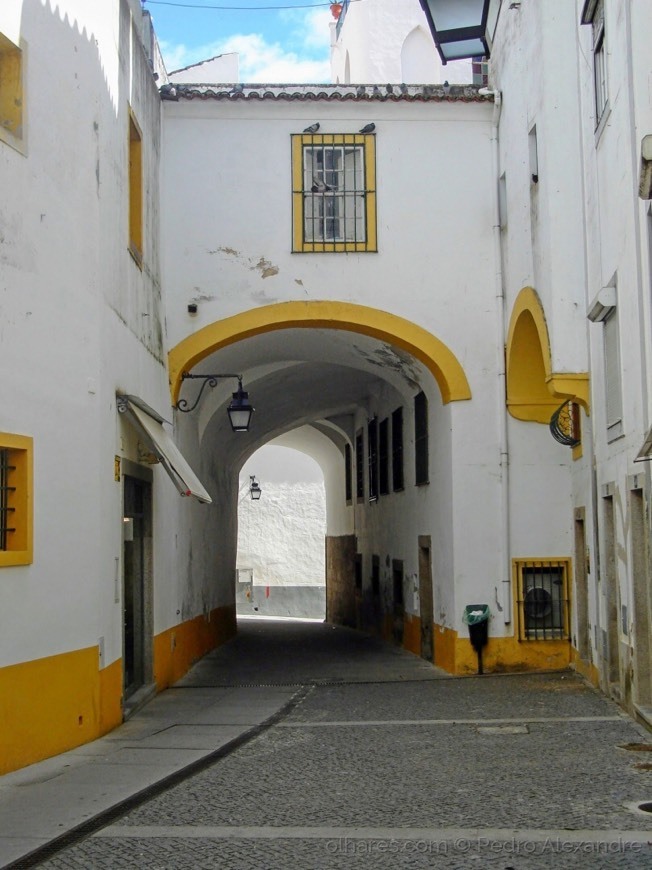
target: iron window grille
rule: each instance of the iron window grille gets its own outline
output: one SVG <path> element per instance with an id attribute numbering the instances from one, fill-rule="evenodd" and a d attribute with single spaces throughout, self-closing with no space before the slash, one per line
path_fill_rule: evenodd
<path id="1" fill-rule="evenodd" d="M 416 485 L 428 484 L 429 480 L 428 407 L 427 399 L 424 393 L 420 392 L 414 398 L 415 444 L 415 481 Z"/>
<path id="2" fill-rule="evenodd" d="M 403 408 L 399 406 L 392 414 L 392 487 L 394 492 L 404 489 L 403 437 Z"/>
<path id="3" fill-rule="evenodd" d="M 376 251 L 375 180 L 375 137 L 371 134 L 321 135 L 303 134 L 293 136 L 293 251 L 298 252 L 327 252 Z"/>
<path id="4" fill-rule="evenodd" d="M 13 520 L 15 509 L 13 502 L 13 495 L 16 491 L 16 487 L 11 484 L 13 474 L 16 470 L 16 466 L 12 464 L 11 451 L 7 448 L 0 448 L 0 550 L 7 550 L 9 538 L 16 530 Z"/>
<path id="5" fill-rule="evenodd" d="M 569 559 L 559 560 L 517 560 L 516 565 L 517 579 L 516 584 L 519 621 L 519 640 L 566 640 L 570 638 L 569 615 Z"/>

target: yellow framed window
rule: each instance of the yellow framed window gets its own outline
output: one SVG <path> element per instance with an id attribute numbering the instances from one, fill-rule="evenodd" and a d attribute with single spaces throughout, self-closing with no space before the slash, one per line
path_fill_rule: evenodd
<path id="1" fill-rule="evenodd" d="M 520 640 L 551 640 L 570 639 L 570 604 L 569 597 L 570 559 L 561 559 L 519 559 L 514 561 L 515 582 Z"/>
<path id="2" fill-rule="evenodd" d="M 143 207 L 142 136 L 139 126 L 130 110 L 129 117 L 129 250 L 138 265 L 142 265 L 143 243 L 143 222 L 142 215 Z"/>
<path id="3" fill-rule="evenodd" d="M 18 46 L 0 32 L 0 139 L 20 151 L 24 152 L 24 137 L 23 100 L 24 74 L 23 64 L 24 58 L 24 45 Z"/>
<path id="4" fill-rule="evenodd" d="M 32 528 L 33 502 L 32 464 L 33 442 L 31 437 L 0 433 L 0 567 L 6 566 L 30 564 L 33 560 Z"/>
<path id="5" fill-rule="evenodd" d="M 371 134 L 298 134 L 292 136 L 293 220 L 293 251 L 320 253 L 345 252 L 377 252 L 375 161 L 375 136 Z"/>

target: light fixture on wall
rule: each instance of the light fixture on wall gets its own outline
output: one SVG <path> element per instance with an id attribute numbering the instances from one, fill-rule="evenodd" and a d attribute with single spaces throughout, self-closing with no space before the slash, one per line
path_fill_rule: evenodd
<path id="1" fill-rule="evenodd" d="M 259 484 L 256 480 L 255 475 L 250 475 L 250 486 L 249 490 L 250 494 L 252 500 L 259 500 L 262 494 L 262 490 Z"/>
<path id="2" fill-rule="evenodd" d="M 444 65 L 449 61 L 480 56 L 489 58 L 502 0 L 429 0 L 420 0 L 438 52 Z"/>
<path id="3" fill-rule="evenodd" d="M 193 379 L 204 380 L 195 402 L 191 405 L 184 399 L 180 399 L 175 406 L 178 410 L 184 413 L 190 412 L 196 408 L 207 385 L 214 389 L 219 379 L 234 378 L 238 380 L 238 390 L 232 394 L 232 400 L 227 408 L 227 412 L 233 431 L 238 432 L 248 431 L 254 409 L 249 400 L 248 394 L 242 387 L 242 375 L 234 373 L 198 375 L 182 372 L 182 380 Z"/>

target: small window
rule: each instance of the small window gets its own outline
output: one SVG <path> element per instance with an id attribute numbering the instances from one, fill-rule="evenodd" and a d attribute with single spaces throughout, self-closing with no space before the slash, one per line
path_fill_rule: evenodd
<path id="1" fill-rule="evenodd" d="M 519 636 L 521 640 L 542 640 L 569 639 L 569 609 L 568 592 L 569 560 L 516 560 L 515 564 L 518 602 L 519 608 Z"/>
<path id="2" fill-rule="evenodd" d="M 533 125 L 529 132 L 528 137 L 529 160 L 530 176 L 532 184 L 537 184 L 539 180 L 539 164 L 538 151 L 537 130 L 536 125 Z"/>
<path id="3" fill-rule="evenodd" d="M 619 338 L 618 310 L 616 306 L 603 322 L 604 372 L 605 382 L 606 416 L 607 434 L 608 440 L 612 440 L 622 435 L 622 395 Z"/>
<path id="4" fill-rule="evenodd" d="M 489 65 L 486 57 L 482 56 L 477 56 L 472 58 L 472 83 L 477 86 L 488 86 L 489 80 Z"/>
<path id="5" fill-rule="evenodd" d="M 24 43 L 19 47 L 0 32 L 0 140 L 24 153 L 25 142 L 24 136 Z"/>
<path id="6" fill-rule="evenodd" d="M 0 433 L 0 566 L 24 565 L 32 563 L 32 448 L 33 443 L 30 437 Z"/>
<path id="7" fill-rule="evenodd" d="M 131 111 L 129 117 L 129 250 L 138 265 L 142 266 L 143 246 L 143 226 L 142 213 L 143 209 L 142 172 L 142 135 Z"/>
<path id="8" fill-rule="evenodd" d="M 293 206 L 293 252 L 353 252 L 376 251 L 375 135 L 371 134 L 331 135 L 302 134 L 292 136 Z"/>
<path id="9" fill-rule="evenodd" d="M 378 426 L 377 419 L 374 418 L 369 421 L 367 429 L 368 439 L 368 483 L 369 501 L 375 501 L 378 497 Z"/>
<path id="10" fill-rule="evenodd" d="M 379 494 L 384 495 L 389 494 L 389 420 L 386 418 L 379 423 L 379 446 L 378 450 L 379 458 Z"/>
<path id="11" fill-rule="evenodd" d="M 362 429 L 356 435 L 355 445 L 356 461 L 356 499 L 361 502 L 364 498 L 364 443 Z"/>
<path id="12" fill-rule="evenodd" d="M 345 498 L 347 503 L 352 502 L 352 453 L 350 445 L 347 443 L 345 446 Z"/>
<path id="13" fill-rule="evenodd" d="M 403 444 L 403 408 L 399 406 L 392 414 L 392 487 L 394 492 L 403 490 L 404 486 Z"/>
<path id="14" fill-rule="evenodd" d="M 415 396 L 414 403 L 415 441 L 415 482 L 417 486 L 429 483 L 429 462 L 428 407 L 427 399 L 424 393 L 421 392 Z"/>
<path id="15" fill-rule="evenodd" d="M 586 0 L 581 19 L 582 24 L 591 24 L 592 30 L 594 87 L 596 117 L 595 126 L 598 127 L 607 107 L 608 101 L 605 38 L 605 27 L 604 0 Z"/>

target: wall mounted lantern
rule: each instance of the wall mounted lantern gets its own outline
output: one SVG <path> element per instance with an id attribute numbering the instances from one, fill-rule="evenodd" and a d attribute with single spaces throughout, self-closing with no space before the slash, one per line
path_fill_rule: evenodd
<path id="1" fill-rule="evenodd" d="M 259 500 L 262 494 L 262 490 L 259 484 L 256 480 L 254 475 L 250 475 L 250 495 L 252 500 Z"/>
<path id="2" fill-rule="evenodd" d="M 229 373 L 223 374 L 194 375 L 183 371 L 181 380 L 192 379 L 204 380 L 194 404 L 190 405 L 185 399 L 180 399 L 175 406 L 178 410 L 184 413 L 190 412 L 196 408 L 207 385 L 212 388 L 216 386 L 219 379 L 234 378 L 238 380 L 238 390 L 232 394 L 232 400 L 227 408 L 227 412 L 233 432 L 243 432 L 248 431 L 254 409 L 249 400 L 248 394 L 242 387 L 242 375 Z"/>
<path id="3" fill-rule="evenodd" d="M 436 47 L 444 65 L 449 61 L 480 56 L 489 58 L 502 0 L 421 0 Z"/>

